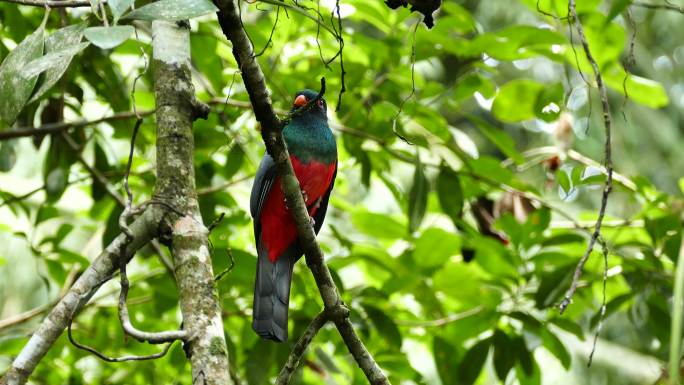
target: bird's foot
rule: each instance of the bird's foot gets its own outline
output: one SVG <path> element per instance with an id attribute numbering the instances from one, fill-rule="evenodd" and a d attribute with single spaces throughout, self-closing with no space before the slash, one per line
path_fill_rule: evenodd
<path id="1" fill-rule="evenodd" d="M 302 198 L 303 198 L 306 207 L 306 204 L 309 198 L 308 197 L 308 193 L 303 189 L 301 189 Z M 289 207 L 287 203 L 287 199 L 285 198 L 283 198 L 285 209 L 289 211 Z M 319 199 L 316 203 L 316 209 L 320 204 L 320 197 Z"/>
<path id="2" fill-rule="evenodd" d="M 314 218 L 310 216 L 309 218 L 309 222 L 311 227 L 315 227 L 315 220 Z"/>

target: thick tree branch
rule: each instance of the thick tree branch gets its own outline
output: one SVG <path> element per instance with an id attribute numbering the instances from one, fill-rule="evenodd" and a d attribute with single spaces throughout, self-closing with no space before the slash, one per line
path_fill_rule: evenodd
<path id="1" fill-rule="evenodd" d="M 51 311 L 47 317 L 33 334 L 26 345 L 15 359 L 8 371 L 0 382 L 3 385 L 13 385 L 24 384 L 39 362 L 51 347 L 67 326 L 75 314 L 83 307 L 102 284 L 109 280 L 119 267 L 119 258 L 122 244 L 126 242 L 126 238 L 122 233 L 98 256 L 79 278 L 67 293 Z M 130 226 L 134 238 L 128 245 L 126 249 L 126 258 L 131 258 L 135 251 L 139 249 L 155 236 L 157 231 L 157 225 L 161 219 L 162 212 L 152 207 L 147 210 L 134 222 Z"/>
<path id="2" fill-rule="evenodd" d="M 233 53 L 240 68 L 245 86 L 250 98 L 257 121 L 261 123 L 262 135 L 268 152 L 275 160 L 286 200 L 297 228 L 299 242 L 306 257 L 307 264 L 311 270 L 324 303 L 325 311 L 335 324 L 350 352 L 353 356 L 371 384 L 389 384 L 389 381 L 356 334 L 348 318 L 348 311 L 343 304 L 315 237 L 297 179 L 294 173 L 287 149 L 281 133 L 283 124 L 275 114 L 261 69 L 253 53 L 253 48 L 243 28 L 235 2 L 231 0 L 214 0 L 215 5 L 219 8 L 218 19 L 224 33 L 233 44 Z"/>
<path id="3" fill-rule="evenodd" d="M 604 83 L 597 63 L 593 57 L 580 20 L 577 15 L 575 4 L 575 0 L 569 0 L 568 7 L 571 18 L 574 22 L 587 59 L 590 63 L 595 77 L 602 105 L 605 134 L 604 153 L 605 158 L 604 160 L 607 178 L 603 189 L 601 203 L 594 230 L 591 236 L 587 247 L 575 270 L 570 288 L 559 305 L 560 312 L 563 313 L 571 301 L 573 296 L 577 290 L 583 269 L 597 241 L 601 235 L 601 227 L 608 202 L 608 197 L 612 189 L 613 173 L 612 155 L 611 132 L 612 123 L 609 103 L 607 93 L 607 89 Z"/>
<path id="4" fill-rule="evenodd" d="M 215 286 L 208 243 L 208 232 L 202 222 L 195 189 L 193 121 L 198 115 L 190 72 L 190 41 L 188 24 L 159 21 L 152 22 L 153 49 L 153 72 L 157 118 L 157 179 L 153 200 L 172 207 L 174 213 L 164 220 L 163 239 L 171 243 L 184 326 L 187 336 L 185 348 L 191 362 L 194 383 L 213 385 L 233 384 L 229 371 L 229 363 L 218 299 Z"/>

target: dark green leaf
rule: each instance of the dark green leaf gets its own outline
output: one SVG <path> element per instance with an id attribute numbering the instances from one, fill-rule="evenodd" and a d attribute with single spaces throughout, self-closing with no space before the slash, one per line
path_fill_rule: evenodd
<path id="1" fill-rule="evenodd" d="M 245 154 L 240 144 L 235 143 L 228 154 L 224 168 L 223 173 L 223 177 L 229 180 L 233 176 L 236 174 L 241 167 L 243 163 L 245 158 Z"/>
<path id="2" fill-rule="evenodd" d="M 515 363 L 515 355 L 513 349 L 512 343 L 508 335 L 501 330 L 497 329 L 494 333 L 492 341 L 494 347 L 493 360 L 495 371 L 499 379 L 503 382 L 505 382 L 507 376 Z"/>
<path id="3" fill-rule="evenodd" d="M 543 346 L 559 360 L 562 365 L 566 370 L 570 368 L 571 361 L 571 357 L 565 346 L 563 344 L 558 337 L 547 329 L 542 329 L 540 336 L 541 337 Z"/>
<path id="4" fill-rule="evenodd" d="M 368 304 L 363 304 L 363 308 L 373 324 L 376 330 L 386 341 L 393 349 L 400 349 L 402 342 L 402 336 L 397 326 L 393 320 L 385 314 L 386 313 L 378 308 Z"/>
<path id="5" fill-rule="evenodd" d="M 463 193 L 460 180 L 457 173 L 447 167 L 444 166 L 440 168 L 440 172 L 437 179 L 437 188 L 438 198 L 443 212 L 447 215 L 456 223 L 460 221 L 463 209 Z"/>
<path id="6" fill-rule="evenodd" d="M 419 228 L 425 215 L 427 204 L 427 195 L 429 191 L 429 183 L 424 174 L 423 166 L 418 155 L 417 154 L 413 182 L 409 194 L 408 212 L 409 224 L 409 232 L 413 233 L 415 231 Z"/>
<path id="7" fill-rule="evenodd" d="M 458 374 L 459 384 L 469 385 L 475 383 L 483 367 L 488 355 L 491 342 L 489 338 L 480 341 L 470 348 L 461 361 L 458 367 Z"/>
<path id="8" fill-rule="evenodd" d="M 458 380 L 457 373 L 454 369 L 454 363 L 458 361 L 458 353 L 456 348 L 447 340 L 439 336 L 435 336 L 433 340 L 433 354 L 438 373 L 441 379 L 442 385 L 458 385 Z"/>

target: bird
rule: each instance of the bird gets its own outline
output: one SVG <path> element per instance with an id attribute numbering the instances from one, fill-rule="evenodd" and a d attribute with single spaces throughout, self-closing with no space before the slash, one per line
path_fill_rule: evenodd
<path id="1" fill-rule="evenodd" d="M 268 152 L 262 157 L 250 195 L 250 211 L 253 218 L 255 239 L 257 251 L 257 263 L 253 307 L 253 330 L 262 338 L 279 342 L 288 341 L 288 310 L 290 289 L 294 265 L 303 253 L 298 241 L 296 226 L 286 203 L 274 160 Z M 289 151 L 290 159 L 301 189 L 314 231 L 317 235 L 324 220 L 337 172 L 337 148 L 335 138 L 327 122 L 327 103 L 314 91 L 307 89 L 296 93 L 290 114 L 290 119 L 283 128 L 282 135 Z"/>

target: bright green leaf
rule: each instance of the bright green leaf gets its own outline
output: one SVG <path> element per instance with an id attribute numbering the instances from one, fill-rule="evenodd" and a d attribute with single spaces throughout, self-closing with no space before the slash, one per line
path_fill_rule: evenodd
<path id="1" fill-rule="evenodd" d="M 439 266 L 443 264 L 452 256 L 457 255 L 460 251 L 460 239 L 457 235 L 438 228 L 429 228 L 422 233 L 415 243 L 415 249 L 413 255 L 415 261 L 419 266 L 430 267 Z"/>
<path id="2" fill-rule="evenodd" d="M 129 38 L 135 31 L 134 27 L 126 25 L 124 26 L 100 27 L 89 27 L 83 32 L 86 38 L 95 45 L 103 49 L 110 49 L 119 45 Z"/>
<path id="3" fill-rule="evenodd" d="M 518 122 L 534 118 L 536 109 L 536 103 L 539 93 L 546 87 L 542 84 L 528 79 L 517 79 L 509 82 L 501 87 L 493 102 L 492 109 L 492 113 L 500 120 L 504 122 Z"/>

